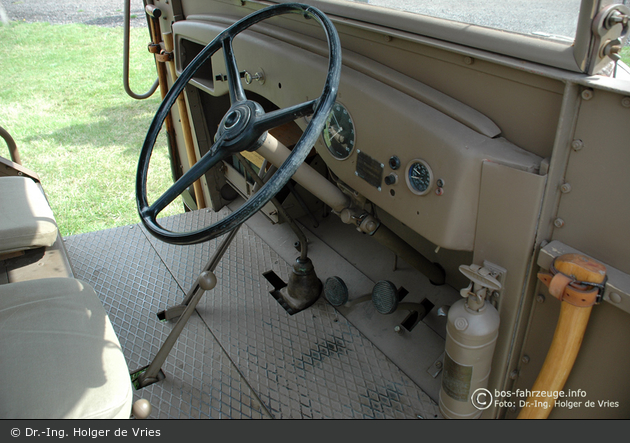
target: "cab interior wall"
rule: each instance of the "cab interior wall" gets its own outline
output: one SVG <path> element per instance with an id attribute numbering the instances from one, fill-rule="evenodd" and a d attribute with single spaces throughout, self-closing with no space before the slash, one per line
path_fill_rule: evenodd
<path id="1" fill-rule="evenodd" d="M 567 87 L 577 74 L 554 67 L 532 62 L 430 37 L 420 18 L 413 29 L 411 14 L 405 14 L 405 30 L 350 19 L 342 16 L 337 2 L 328 2 L 343 46 L 344 61 L 338 99 L 347 106 L 356 125 L 357 146 L 385 165 L 393 152 L 407 159 L 429 157 L 446 183 L 443 200 L 404 200 L 404 180 L 389 188 L 377 189 L 354 177 L 355 159 L 338 160 L 329 156 L 320 139 L 315 149 L 332 172 L 368 201 L 365 206 L 376 211 L 383 223 L 428 258 L 445 268 L 448 289 L 439 292 L 418 272 L 404 269 L 405 279 L 417 281 L 417 294 L 429 294 L 437 306 L 454 302 L 467 281 L 458 271 L 458 265 L 488 261 L 509 269 L 498 306 L 502 321 L 489 385 L 509 390 L 514 382 L 509 373 L 523 369 L 524 376 L 517 386 L 529 387 L 544 358 L 544 352 L 531 350 L 532 364 L 521 369 L 521 344 L 537 348 L 552 336 L 555 324 L 530 318 L 542 309 L 532 301 L 536 288 L 534 259 L 539 242 L 555 236 L 570 244 L 578 235 L 571 233 L 591 229 L 598 223 L 589 217 L 562 231 L 539 225 L 539 217 L 556 214 L 555 182 L 549 182 L 545 166 L 564 155 L 564 146 L 575 128 L 589 128 L 585 138 L 600 136 L 592 132 L 593 125 L 570 121 L 571 130 L 562 127 L 581 110 L 568 108 L 566 94 L 575 93 L 576 87 Z M 318 25 L 296 16 L 285 16 L 255 26 L 234 41 L 238 68 L 253 73 L 263 68 L 266 82 L 253 82 L 244 88 L 268 107 L 286 107 L 318 96 L 326 70 L 326 45 Z M 181 0 L 184 19 L 174 24 L 177 69 L 181 72 L 193 53 L 233 22 L 267 3 L 245 2 Z M 225 68 L 219 52 L 205 72 L 195 78 L 187 91 L 198 150 L 203 153 L 227 105 L 225 84 L 215 79 Z M 301 219 L 304 225 L 372 280 L 393 275 L 388 269 L 394 258 L 383 253 L 376 261 L 368 239 L 337 221 L 325 221 L 323 232 L 309 228 L 308 218 Z M 365 311 L 344 312 L 351 321 L 373 331 L 371 338 L 383 350 L 388 321 L 365 319 Z M 628 242 L 616 243 L 601 229 L 602 248 L 587 242 L 583 251 L 598 256 L 599 252 L 615 250 L 609 264 L 619 266 Z M 613 191 L 613 199 L 598 199 L 593 191 L 585 199 L 599 202 L 599 214 L 616 212 L 623 199 Z M 421 86 L 431 88 L 445 96 L 444 108 L 454 112 L 450 116 L 440 111 L 440 105 L 422 102 Z M 579 203 L 561 201 L 560 210 L 578 220 Z M 389 356 L 406 371 L 403 357 L 408 349 L 390 349 Z M 441 321 L 432 315 L 425 324 L 438 336 L 443 336 Z M 582 384 L 588 370 L 578 366 L 573 383 Z M 610 134 L 601 148 L 619 145 L 619 138 Z M 621 233 L 627 213 L 612 223 Z M 468 119 L 491 122 L 479 130 Z M 599 175 L 599 194 L 606 193 L 604 176 Z M 558 165 L 553 179 L 564 178 L 563 165 Z M 579 167 L 599 161 L 592 158 L 568 174 L 584 172 Z M 482 133 L 494 124 L 499 130 L 491 135 Z M 399 13 L 381 11 L 385 18 L 399 17 Z M 492 408 L 483 415 L 489 417 L 498 413 Z M 611 94 L 603 99 L 618 100 L 618 95 Z M 169 11 L 163 0 L 154 1 Z M 593 318 L 600 325 L 603 313 Z M 216 195 L 221 181 L 210 193 Z M 433 395 L 432 387 L 421 386 Z M 585 343 L 588 353 L 594 345 Z M 544 318 L 556 315 L 545 311 Z M 350 294 L 361 295 L 356 288 Z"/>
<path id="2" fill-rule="evenodd" d="M 542 231 L 548 230 L 546 239 L 559 241 L 599 260 L 607 266 L 611 275 L 613 268 L 627 275 L 630 269 L 627 251 L 630 246 L 630 236 L 613 234 L 625 232 L 630 220 L 630 211 L 624 190 L 630 188 L 630 179 L 626 173 L 621 171 L 630 160 L 627 145 L 630 129 L 625 122 L 628 110 L 622 106 L 623 95 L 601 90 L 593 90 L 592 98 L 579 101 L 579 116 L 571 133 L 571 140 L 580 140 L 584 145 L 584 149 L 565 148 L 566 168 L 560 182 L 571 185 L 570 192 L 560 193 L 554 215 L 563 222 L 561 226 L 543 227 Z M 630 388 L 625 372 L 628 356 L 630 315 L 620 302 L 604 301 L 593 310 L 579 356 L 565 387 L 574 391 L 587 387 L 585 397 L 578 400 L 587 401 L 605 400 L 618 403 L 619 407 L 568 409 L 555 407 L 550 418 L 627 418 L 628 411 L 625 399 Z M 529 324 L 523 349 L 516 356 L 518 376 L 514 388 L 522 388 L 532 385 L 545 358 L 560 307 L 560 302 L 549 295 L 546 288 L 539 282 L 534 284 L 537 298 L 528 311 Z M 605 368 L 605 377 L 592 377 L 601 368 Z M 616 127 L 616 131 L 600 131 L 604 127 Z M 589 202 L 590 211 L 584 211 L 584 202 Z M 614 186 L 610 186 L 611 177 L 616 177 Z M 508 412 L 507 417 L 512 418 L 515 414 Z M 611 108 L 614 112 L 601 112 Z"/>
<path id="3" fill-rule="evenodd" d="M 409 38 L 391 37 L 383 27 L 382 33 L 364 29 L 348 20 L 335 20 L 347 59 L 361 58 L 362 64 L 355 63 L 352 68 L 344 67 L 339 96 L 340 101 L 355 100 L 350 110 L 357 125 L 358 139 L 374 157 L 383 162 L 402 144 L 422 155 L 423 146 L 459 144 L 464 140 L 473 145 L 477 143 L 497 143 L 504 138 L 508 145 L 532 155 L 534 165 L 551 155 L 564 87 L 562 82 L 466 55 L 466 47 L 460 47 L 458 52 L 447 51 Z M 325 44 L 316 26 L 296 17 L 274 18 L 264 25 L 256 25 L 247 36 L 243 35 L 235 40 L 235 51 L 240 70 L 254 71 L 263 66 L 267 80 L 264 85 L 254 82 L 245 89 L 264 97 L 279 107 L 297 103 L 315 96 L 321 87 L 325 63 Z M 418 81 L 470 107 L 497 124 L 501 134 L 486 141 L 475 131 L 441 116 L 439 123 L 416 123 L 439 115 L 394 88 L 387 86 L 388 80 L 382 74 L 385 65 L 413 87 Z M 243 7 L 218 2 L 211 16 L 207 7 L 196 2 L 183 2 L 182 7 L 187 20 L 173 25 L 177 45 L 186 48 L 207 43 L 228 24 L 246 12 Z M 453 189 L 465 197 L 455 206 L 468 208 L 462 212 L 472 218 L 462 229 L 469 230 L 469 241 L 443 250 L 439 255 L 445 263 L 450 263 L 448 249 L 472 250 L 479 195 L 462 189 Z M 463 151 L 438 153 L 440 168 L 447 173 L 447 182 L 456 183 L 455 176 L 469 174 L 481 177 L 480 162 L 476 170 L 457 165 L 457 157 L 466 155 L 467 146 Z M 207 74 L 191 83 L 211 97 L 220 96 L 227 91 L 223 82 L 207 81 Z M 461 218 L 447 212 L 437 214 L 433 212 L 424 214 L 423 224 L 447 224 Z M 434 242 L 424 239 L 426 252 L 449 243 L 437 235 Z M 216 76 L 223 65 L 221 54 L 216 54 L 208 71 Z M 178 70 L 183 68 L 191 56 L 176 53 Z M 405 227 L 408 223 L 396 221 L 397 214 L 389 218 L 388 225 Z M 440 141 L 459 131 L 459 139 L 451 143 Z M 456 259 L 446 273 L 450 276 L 457 276 Z M 369 126 L 379 126 L 380 131 L 372 131 L 373 136 L 361 138 L 362 134 L 369 133 Z M 420 134 L 409 129 L 415 124 L 425 129 Z M 433 141 L 431 133 L 432 126 L 437 127 Z M 343 169 L 343 161 L 332 165 Z M 395 211 L 393 207 L 383 209 L 391 214 Z M 362 85 L 350 91 L 357 83 Z"/>

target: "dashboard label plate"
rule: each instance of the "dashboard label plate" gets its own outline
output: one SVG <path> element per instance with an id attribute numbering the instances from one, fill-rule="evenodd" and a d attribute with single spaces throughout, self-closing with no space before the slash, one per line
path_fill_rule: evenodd
<path id="1" fill-rule="evenodd" d="M 375 187 L 376 187 L 380 192 L 384 168 L 384 164 L 380 162 L 359 150 L 357 150 L 357 164 L 355 174 L 366 181 L 366 182 Z"/>

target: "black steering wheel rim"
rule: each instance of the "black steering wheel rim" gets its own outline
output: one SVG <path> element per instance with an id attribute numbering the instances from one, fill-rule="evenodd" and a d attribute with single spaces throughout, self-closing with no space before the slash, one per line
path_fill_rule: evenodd
<path id="1" fill-rule="evenodd" d="M 152 235 L 164 242 L 183 245 L 203 242 L 217 237 L 239 226 L 259 210 L 282 189 L 305 159 L 322 130 L 336 99 L 341 69 L 341 47 L 338 35 L 331 21 L 319 10 L 311 6 L 295 3 L 274 5 L 257 11 L 238 21 L 223 31 L 202 50 L 190 63 L 175 82 L 160 105 L 150 126 L 141 151 L 136 179 L 136 201 L 139 215 L 143 224 Z M 232 51 L 232 41 L 240 33 L 262 20 L 290 13 L 298 13 L 318 21 L 326 34 L 329 52 L 328 72 L 322 92 L 318 99 L 267 114 L 255 103 L 246 99 Z M 245 149 L 255 150 L 262 144 L 267 130 L 311 113 L 312 117 L 298 142 L 287 159 L 266 184 L 237 210 L 221 220 L 200 230 L 185 233 L 169 231 L 157 223 L 157 215 L 189 186 L 219 161 Z M 217 140 L 210 151 L 204 156 L 150 206 L 147 197 L 147 180 L 150 157 L 156 140 L 168 113 L 180 94 L 198 69 L 215 53 L 222 48 L 226 59 L 231 107 L 222 121 L 222 127 L 229 127 L 222 133 L 218 133 Z M 249 130 L 254 132 L 243 135 L 229 132 L 245 113 Z"/>

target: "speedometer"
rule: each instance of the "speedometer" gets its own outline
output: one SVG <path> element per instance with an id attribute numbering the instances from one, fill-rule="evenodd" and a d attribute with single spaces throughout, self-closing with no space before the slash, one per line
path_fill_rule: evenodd
<path id="1" fill-rule="evenodd" d="M 355 131 L 353 121 L 347 109 L 341 104 L 337 102 L 334 105 L 323 130 L 322 135 L 324 143 L 331 155 L 338 160 L 344 160 L 348 158 L 354 150 L 355 144 Z"/>
<path id="2" fill-rule="evenodd" d="M 433 179 L 433 174 L 428 164 L 424 160 L 415 159 L 410 162 L 407 167 L 405 176 L 408 187 L 414 194 L 421 195 L 427 194 L 430 190 Z"/>

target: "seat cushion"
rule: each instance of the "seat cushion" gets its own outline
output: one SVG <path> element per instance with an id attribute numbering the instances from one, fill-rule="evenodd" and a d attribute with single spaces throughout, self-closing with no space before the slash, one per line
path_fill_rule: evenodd
<path id="1" fill-rule="evenodd" d="M 50 246 L 55 242 L 58 232 L 53 213 L 41 189 L 32 179 L 20 176 L 0 177 L 0 232 L 0 253 L 17 251 L 46 246 Z"/>
<path id="2" fill-rule="evenodd" d="M 121 347 L 107 315 L 94 290 L 85 283 L 74 279 L 52 278 L 0 285 L 0 419 L 115 418 L 130 418 L 133 390 L 127 365 Z"/>

